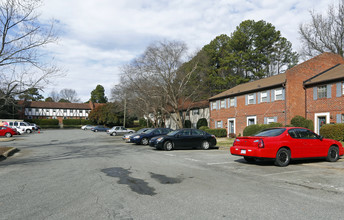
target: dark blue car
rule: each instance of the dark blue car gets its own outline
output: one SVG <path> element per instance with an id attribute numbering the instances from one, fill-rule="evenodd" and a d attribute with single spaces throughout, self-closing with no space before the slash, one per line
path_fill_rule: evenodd
<path id="1" fill-rule="evenodd" d="M 133 143 L 145 145 L 148 145 L 150 139 L 156 136 L 164 135 L 172 131 L 172 129 L 166 128 L 155 128 L 150 130 L 149 130 L 143 133 L 131 136 L 130 138 L 130 142 Z"/>
<path id="2" fill-rule="evenodd" d="M 216 146 L 217 142 L 215 136 L 208 133 L 204 131 L 196 129 L 179 129 L 164 135 L 152 138 L 149 143 L 151 147 L 155 147 L 157 149 L 163 149 L 169 151 L 174 149 L 195 148 L 200 148 L 206 150 L 212 147 Z"/>

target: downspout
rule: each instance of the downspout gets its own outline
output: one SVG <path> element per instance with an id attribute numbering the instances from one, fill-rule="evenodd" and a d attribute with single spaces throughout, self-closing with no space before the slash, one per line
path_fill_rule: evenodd
<path id="1" fill-rule="evenodd" d="M 285 104 L 284 108 L 285 110 L 284 109 L 285 117 L 285 121 L 284 125 L 287 125 L 287 96 L 286 83 L 283 83 L 282 86 L 283 87 L 285 91 L 284 92 L 284 103 L 285 101 L 284 105 Z"/>

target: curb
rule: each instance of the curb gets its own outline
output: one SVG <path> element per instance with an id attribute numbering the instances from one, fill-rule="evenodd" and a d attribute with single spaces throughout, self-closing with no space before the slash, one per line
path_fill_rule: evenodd
<path id="1" fill-rule="evenodd" d="M 0 138 L 0 142 L 6 142 L 13 141 L 16 139 L 12 137 L 13 138 Z"/>
<path id="2" fill-rule="evenodd" d="M 10 147 L 10 149 L 6 151 L 2 154 L 0 156 L 1 157 L 5 159 L 10 156 L 11 156 L 15 153 L 19 151 L 17 148 L 12 147 L 11 149 Z"/>

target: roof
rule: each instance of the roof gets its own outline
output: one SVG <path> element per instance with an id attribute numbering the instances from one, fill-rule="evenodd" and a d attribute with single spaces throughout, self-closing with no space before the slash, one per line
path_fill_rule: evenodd
<path id="1" fill-rule="evenodd" d="M 230 96 L 232 96 L 255 91 L 259 90 L 263 90 L 264 88 L 268 88 L 275 87 L 283 85 L 286 81 L 286 73 L 281 73 L 283 74 L 280 74 L 269 77 L 254 81 L 242 84 L 240 84 L 232 88 L 214 96 L 208 100 L 212 100 Z"/>
<path id="2" fill-rule="evenodd" d="M 324 71 L 309 79 L 305 81 L 304 80 L 304 85 L 307 86 L 315 84 L 317 84 L 332 81 L 336 81 L 343 80 L 344 78 L 344 65 L 342 64 L 338 64 L 329 69 Z"/>
<path id="3" fill-rule="evenodd" d="M 91 103 L 93 102 L 87 103 L 72 103 L 56 102 L 52 102 L 34 101 L 26 101 L 25 103 L 25 107 L 30 108 L 40 108 L 59 109 L 84 109 L 88 110 L 89 109 L 93 109 L 98 106 L 103 104 L 95 103 Z M 20 101 L 19 104 L 23 104 L 24 102 L 25 101 Z"/>

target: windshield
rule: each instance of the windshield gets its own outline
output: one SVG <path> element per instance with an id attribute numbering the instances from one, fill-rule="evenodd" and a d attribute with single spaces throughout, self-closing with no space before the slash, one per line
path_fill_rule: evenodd
<path id="1" fill-rule="evenodd" d="M 146 131 L 150 129 L 144 128 L 143 128 L 139 130 L 135 133 L 141 134 L 139 133 L 144 133 Z"/>
<path id="2" fill-rule="evenodd" d="M 155 129 L 150 129 L 144 132 L 143 133 L 149 134 L 153 132 Z"/>
<path id="3" fill-rule="evenodd" d="M 254 135 L 255 136 L 270 137 L 278 136 L 282 134 L 286 129 L 284 128 L 273 128 L 275 129 L 270 129 L 264 130 Z"/>

